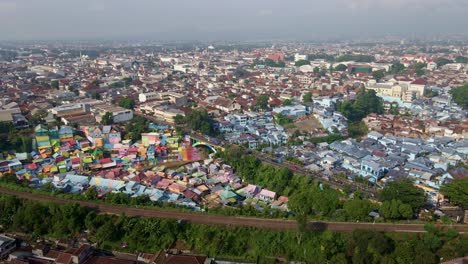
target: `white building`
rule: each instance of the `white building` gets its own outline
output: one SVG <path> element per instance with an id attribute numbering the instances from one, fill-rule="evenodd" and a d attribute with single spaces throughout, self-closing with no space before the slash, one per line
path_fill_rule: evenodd
<path id="1" fill-rule="evenodd" d="M 308 59 L 308 55 L 307 55 L 296 53 L 294 56 L 294 61 L 296 62 L 302 60 L 306 60 Z"/>
<path id="2" fill-rule="evenodd" d="M 150 92 L 148 93 L 140 93 L 139 96 L 139 102 L 145 102 L 150 100 L 159 98 L 158 93 L 154 92 Z"/>
<path id="3" fill-rule="evenodd" d="M 436 69 L 437 69 L 437 63 L 433 62 L 429 62 L 427 65 L 427 70 L 432 71 Z"/>
<path id="4" fill-rule="evenodd" d="M 113 119 L 114 123 L 119 123 L 126 122 L 132 119 L 133 117 L 133 111 L 129 109 L 127 109 L 117 106 L 106 104 L 98 104 L 100 105 L 95 105 L 93 108 L 95 116 L 97 122 L 101 122 L 102 118 L 103 117 L 105 113 L 109 112 L 113 115 Z"/>

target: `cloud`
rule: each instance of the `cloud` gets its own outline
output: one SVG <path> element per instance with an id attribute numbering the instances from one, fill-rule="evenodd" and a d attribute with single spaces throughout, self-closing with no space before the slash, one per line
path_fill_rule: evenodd
<path id="1" fill-rule="evenodd" d="M 16 11 L 18 7 L 18 5 L 16 2 L 12 1 L 5 1 L 1 0 L 0 3 L 0 14 L 6 14 L 11 13 Z"/>
<path id="2" fill-rule="evenodd" d="M 269 16 L 273 15 L 273 11 L 270 9 L 262 9 L 264 10 L 259 10 L 257 14 L 259 16 Z"/>
<path id="3" fill-rule="evenodd" d="M 104 4 L 105 3 L 99 2 L 95 2 L 97 3 L 92 3 L 88 8 L 89 11 L 94 12 L 100 12 L 105 11 L 106 7 Z"/>
<path id="4" fill-rule="evenodd" d="M 468 1 L 464 0 L 341 0 L 343 4 L 354 10 L 365 10 L 373 8 L 384 8 L 399 9 L 403 10 L 407 8 L 416 9 L 432 10 L 441 8 L 444 9 L 459 8 L 468 7 Z"/>

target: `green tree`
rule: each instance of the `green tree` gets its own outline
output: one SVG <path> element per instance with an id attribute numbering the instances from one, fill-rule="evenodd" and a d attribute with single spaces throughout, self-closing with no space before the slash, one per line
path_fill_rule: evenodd
<path id="1" fill-rule="evenodd" d="M 44 119 L 48 114 L 46 110 L 41 109 L 34 114 L 32 116 L 29 121 L 30 122 L 32 126 L 37 126 L 37 125 L 42 123 Z"/>
<path id="2" fill-rule="evenodd" d="M 194 110 L 187 114 L 185 118 L 185 121 L 188 127 L 193 130 L 199 131 L 204 134 L 207 135 L 215 135 L 216 133 L 214 127 L 214 122 L 210 116 L 209 116 L 207 111 L 203 109 L 204 110 Z"/>
<path id="3" fill-rule="evenodd" d="M 467 83 L 462 86 L 452 89 L 450 92 L 455 103 L 457 103 L 457 104 L 465 109 L 468 109 L 468 83 Z"/>
<path id="4" fill-rule="evenodd" d="M 400 200 L 404 204 L 409 204 L 413 210 L 418 209 L 424 205 L 425 201 L 425 195 L 423 190 L 413 185 L 413 183 L 409 180 L 399 180 L 390 183 L 381 190 L 379 197 L 380 201 L 384 202 L 389 201 L 396 200 Z"/>
<path id="5" fill-rule="evenodd" d="M 0 177 L 0 182 L 11 183 L 17 183 L 18 179 L 16 175 L 12 173 L 5 173 L 1 176 Z"/>
<path id="6" fill-rule="evenodd" d="M 114 121 L 113 120 L 113 114 L 109 112 L 107 112 L 102 116 L 101 123 L 103 125 L 112 125 Z"/>
<path id="7" fill-rule="evenodd" d="M 363 87 L 358 93 L 355 100 L 349 101 L 338 102 L 335 107 L 337 111 L 341 112 L 349 121 L 351 123 L 360 121 L 369 114 L 372 113 L 383 114 L 383 102 L 382 98 L 378 97 L 374 90 L 368 90 Z"/>
<path id="8" fill-rule="evenodd" d="M 279 113 L 275 115 L 275 119 L 276 123 L 282 126 L 283 126 L 292 122 L 292 120 L 287 116 L 283 114 Z"/>
<path id="9" fill-rule="evenodd" d="M 377 82 L 381 80 L 385 75 L 383 70 L 379 70 L 372 72 L 372 75 L 373 77 Z"/>
<path id="10" fill-rule="evenodd" d="M 389 219 L 409 219 L 413 217 L 413 211 L 411 207 L 411 205 L 402 203 L 400 200 L 392 199 L 394 200 L 383 202 L 379 212 L 381 213 L 384 218 Z"/>
<path id="11" fill-rule="evenodd" d="M 336 60 L 338 62 L 352 61 L 359 62 L 371 62 L 375 61 L 375 57 L 374 56 L 366 55 L 341 55 L 343 56 L 339 56 Z"/>
<path id="12" fill-rule="evenodd" d="M 306 92 L 303 97 L 303 102 L 305 103 L 309 103 L 313 101 L 312 98 L 312 93 L 310 92 Z"/>
<path id="13" fill-rule="evenodd" d="M 268 103 L 269 97 L 266 95 L 259 95 L 257 98 L 256 103 L 256 107 L 257 109 L 266 110 L 268 109 Z"/>
<path id="14" fill-rule="evenodd" d="M 468 59 L 467 57 L 459 56 L 457 58 L 456 56 L 455 62 L 460 63 L 468 64 Z"/>
<path id="15" fill-rule="evenodd" d="M 124 82 L 125 86 L 129 86 L 131 83 L 132 85 L 133 79 L 130 77 L 125 77 L 121 80 Z"/>
<path id="16" fill-rule="evenodd" d="M 425 74 L 425 70 L 427 66 L 427 63 L 416 63 L 414 66 L 415 72 L 417 76 L 421 76 Z"/>
<path id="17" fill-rule="evenodd" d="M 347 66 L 343 64 L 340 64 L 336 66 L 335 69 L 337 71 L 343 72 L 347 70 L 348 67 Z"/>
<path id="18" fill-rule="evenodd" d="M 390 73 L 395 74 L 402 72 L 405 70 L 405 66 L 401 63 L 399 62 L 395 62 L 397 63 L 393 63 L 391 67 Z"/>
<path id="19" fill-rule="evenodd" d="M 295 66 L 298 67 L 305 65 L 310 65 L 310 61 L 306 60 L 299 60 L 295 62 Z"/>
<path id="20" fill-rule="evenodd" d="M 99 194 L 98 193 L 97 188 L 94 186 L 89 187 L 84 193 L 84 197 L 85 195 L 86 199 L 91 200 L 95 200 L 97 199 Z"/>
<path id="21" fill-rule="evenodd" d="M 93 92 L 91 96 L 91 98 L 98 100 L 101 100 L 102 98 L 100 93 L 94 92 Z"/>
<path id="22" fill-rule="evenodd" d="M 175 124 L 180 125 L 185 124 L 186 122 L 185 117 L 181 115 L 177 114 L 174 118 L 174 120 Z"/>
<path id="23" fill-rule="evenodd" d="M 125 129 L 126 133 L 125 137 L 128 139 L 133 139 L 131 140 L 135 141 L 141 138 L 141 133 L 148 132 L 149 132 L 149 122 L 146 118 L 139 116 L 135 116 L 126 124 Z"/>
<path id="24" fill-rule="evenodd" d="M 464 208 L 464 209 L 468 209 L 468 178 L 464 178 L 462 179 L 456 179 L 446 184 L 442 185 L 440 192 L 445 196 L 449 198 L 452 203 L 460 206 Z"/>
<path id="25" fill-rule="evenodd" d="M 439 58 L 435 61 L 438 67 L 441 67 L 447 64 L 453 63 L 454 61 L 452 60 L 441 57 L 442 58 Z"/>
<path id="26" fill-rule="evenodd" d="M 131 109 L 133 110 L 135 106 L 135 100 L 131 98 L 126 97 L 119 100 L 118 105 L 122 107 L 127 109 Z"/>
<path id="27" fill-rule="evenodd" d="M 365 121 L 361 121 L 357 122 L 349 122 L 348 125 L 348 135 L 353 138 L 360 138 L 368 134 L 368 128 L 364 122 Z"/>
<path id="28" fill-rule="evenodd" d="M 367 200 L 363 200 L 356 198 L 349 200 L 344 203 L 343 207 L 349 219 L 353 220 L 366 221 L 371 219 L 372 218 L 368 215 L 372 210 L 376 208 L 376 205 L 375 205 L 371 202 Z"/>
<path id="29" fill-rule="evenodd" d="M 283 105 L 288 106 L 292 104 L 292 103 L 291 99 L 286 99 L 283 101 Z"/>
<path id="30" fill-rule="evenodd" d="M 320 72 L 320 68 L 318 67 L 314 67 L 313 72 L 314 74 L 318 74 Z"/>
<path id="31" fill-rule="evenodd" d="M 51 83 L 51 87 L 58 90 L 59 88 L 59 81 L 57 80 L 53 80 Z"/>

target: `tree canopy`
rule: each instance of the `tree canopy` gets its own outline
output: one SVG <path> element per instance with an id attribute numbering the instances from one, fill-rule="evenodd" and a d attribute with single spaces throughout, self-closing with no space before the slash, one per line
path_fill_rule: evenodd
<path id="1" fill-rule="evenodd" d="M 340 64 L 336 66 L 335 69 L 337 71 L 342 71 L 340 72 L 346 71 L 348 67 L 347 66 L 343 64 Z"/>
<path id="2" fill-rule="evenodd" d="M 385 75 L 384 71 L 382 70 L 379 70 L 372 72 L 372 75 L 376 81 L 380 81 Z"/>
<path id="3" fill-rule="evenodd" d="M 430 226 L 426 228 L 427 233 L 410 235 L 386 234 L 370 230 L 355 230 L 351 233 L 336 233 L 329 231 L 314 232 L 282 231 L 255 228 L 209 225 L 199 225 L 156 218 L 144 218 L 99 214 L 94 210 L 70 203 L 65 204 L 45 203 L 21 199 L 15 196 L 0 194 L 0 224 L 6 231 L 28 233 L 33 239 L 46 237 L 55 239 L 68 238 L 81 238 L 85 237 L 101 249 L 112 251 L 122 249 L 122 242 L 126 243 L 128 252 L 155 252 L 169 248 L 178 240 L 184 240 L 188 247 L 198 253 L 207 255 L 214 258 L 222 256 L 244 260 L 248 262 L 271 263 L 271 257 L 286 257 L 290 260 L 305 262 L 322 263 L 436 263 L 442 257 L 446 260 L 468 255 L 468 238 L 453 231 L 442 232 Z M 333 205 L 320 205 L 318 201 L 305 201 L 305 205 L 324 212 Z M 311 198 L 321 191 L 318 187 L 304 197 Z M 333 191 L 326 195 L 333 196 Z"/>
<path id="4" fill-rule="evenodd" d="M 355 100 L 351 101 L 345 101 L 336 103 L 336 110 L 342 113 L 349 121 L 354 122 L 358 122 L 360 121 L 369 114 L 372 113 L 383 114 L 383 100 L 377 96 L 375 90 L 369 90 L 362 88 L 358 93 Z"/>
<path id="5" fill-rule="evenodd" d="M 268 103 L 269 97 L 266 95 L 262 95 L 264 94 L 260 95 L 259 95 L 256 100 L 256 106 L 255 106 L 257 109 L 266 110 L 268 109 Z"/>
<path id="6" fill-rule="evenodd" d="M 452 203 L 460 206 L 464 208 L 464 209 L 468 209 L 468 178 L 463 178 L 465 179 L 458 179 L 454 180 L 451 182 L 443 185 L 440 190 L 443 195 L 449 198 Z"/>
<path id="7" fill-rule="evenodd" d="M 417 210 L 423 206 L 425 202 L 425 195 L 423 190 L 417 187 L 409 180 L 399 180 L 390 183 L 381 190 L 379 197 L 380 201 L 385 202 L 390 202 L 393 200 L 398 200 L 405 204 L 410 205 L 413 210 Z"/>
<path id="8" fill-rule="evenodd" d="M 133 111 L 135 104 L 135 100 L 131 98 L 126 97 L 121 99 L 120 99 L 118 103 L 118 105 L 122 107 L 128 109 L 132 109 Z"/>
<path id="9" fill-rule="evenodd" d="M 455 88 L 451 90 L 452 97 L 455 103 L 466 109 L 468 109 L 468 83 L 467 83 L 462 86 Z"/>
<path id="10" fill-rule="evenodd" d="M 299 67 L 305 65 L 310 65 L 310 61 L 306 60 L 299 60 L 295 62 L 295 66 Z"/>
<path id="11" fill-rule="evenodd" d="M 141 137 L 141 133 L 148 132 L 149 121 L 145 118 L 140 116 L 135 116 L 126 124 L 125 128 L 126 134 L 126 138 L 132 139 L 133 141 L 137 140 Z"/>
<path id="12" fill-rule="evenodd" d="M 113 114 L 109 112 L 107 112 L 102 116 L 101 123 L 103 125 L 112 125 L 114 121 L 113 120 Z"/>
<path id="13" fill-rule="evenodd" d="M 51 87 L 58 90 L 59 88 L 59 81 L 57 80 L 53 80 L 51 83 Z"/>
<path id="14" fill-rule="evenodd" d="M 194 110 L 185 116 L 184 121 L 184 122 L 190 129 L 195 130 L 207 135 L 215 135 L 216 133 L 214 127 L 214 122 L 206 110 L 202 109 L 203 110 Z M 175 121 L 180 122 L 180 119 Z"/>
<path id="15" fill-rule="evenodd" d="M 343 55 L 336 58 L 337 63 L 338 62 L 348 61 L 363 62 L 371 62 L 375 61 L 375 57 L 374 56 L 366 55 Z"/>
<path id="16" fill-rule="evenodd" d="M 275 115 L 275 119 L 276 123 L 282 126 L 286 125 L 287 124 L 292 122 L 292 120 L 286 115 L 279 113 Z"/>
<path id="17" fill-rule="evenodd" d="M 405 70 L 405 66 L 401 63 L 399 62 L 395 62 L 397 63 L 393 63 L 390 70 L 390 73 L 395 74 L 402 72 Z"/>
<path id="18" fill-rule="evenodd" d="M 454 61 L 452 60 L 441 57 L 442 58 L 439 58 L 435 61 L 438 67 L 441 67 L 447 64 L 453 63 Z"/>
<path id="19" fill-rule="evenodd" d="M 312 98 L 312 93 L 310 92 L 306 92 L 303 97 L 303 101 L 304 103 L 308 103 L 313 101 Z"/>
<path id="20" fill-rule="evenodd" d="M 458 63 L 461 63 L 468 64 L 468 57 L 461 56 L 457 56 L 459 57 L 456 57 L 455 61 Z"/>

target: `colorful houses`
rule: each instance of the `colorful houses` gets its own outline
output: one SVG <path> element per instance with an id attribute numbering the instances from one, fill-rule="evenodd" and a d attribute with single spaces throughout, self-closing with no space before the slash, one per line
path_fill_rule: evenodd
<path id="1" fill-rule="evenodd" d="M 110 126 L 81 127 L 77 132 L 67 126 L 49 129 L 39 125 L 35 130 L 36 151 L 31 152 L 32 163 L 22 164 L 17 158 L 0 162 L 0 172 L 16 172 L 17 177 L 28 181 L 31 186 L 41 188 L 47 184 L 52 184 L 54 188 L 67 193 L 83 193 L 88 187 L 96 187 L 101 198 L 109 193 L 123 193 L 131 197 L 148 196 L 152 202 L 167 202 L 201 211 L 202 205 L 209 207 L 236 206 L 242 204 L 259 208 L 275 205 L 282 210 L 287 210 L 283 202 L 277 201 L 275 193 L 254 185 L 244 185 L 241 178 L 236 175 L 231 167 L 221 161 L 208 159 L 201 162 L 202 157 L 196 148 L 192 147 L 190 140 L 183 140 L 168 133 L 163 134 L 154 132 L 142 134 L 142 141 L 133 142 L 123 139 L 119 130 Z M 164 164 L 181 161 L 195 161 L 175 169 L 164 169 Z M 242 202 L 251 199 L 250 203 Z"/>
<path id="2" fill-rule="evenodd" d="M 39 154 L 42 158 L 46 158 L 51 156 L 52 154 L 52 148 L 49 136 L 49 130 L 45 127 L 41 125 L 37 125 L 35 129 L 35 141 Z"/>

